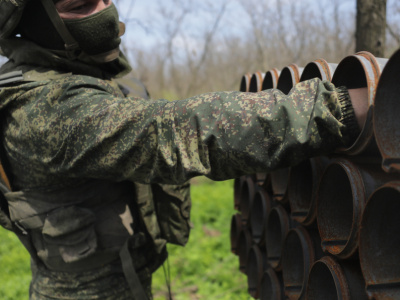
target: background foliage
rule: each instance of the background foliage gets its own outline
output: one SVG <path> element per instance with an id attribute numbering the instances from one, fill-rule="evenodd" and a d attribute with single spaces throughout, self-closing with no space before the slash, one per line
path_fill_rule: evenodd
<path id="1" fill-rule="evenodd" d="M 213 182 L 203 178 L 198 178 L 193 180 L 191 195 L 193 202 L 192 214 L 191 218 L 194 225 L 188 244 L 185 248 L 168 245 L 170 255 L 169 260 L 172 292 L 174 300 L 195 300 L 200 299 L 241 300 L 250 299 L 247 292 L 247 279 L 238 269 L 238 258 L 230 252 L 230 244 L 229 235 L 231 218 L 234 213 L 233 204 L 233 181 Z M 0 300 L 19 300 L 28 299 L 28 292 L 30 279 L 29 256 L 27 252 L 20 244 L 18 240 L 12 233 L 0 228 Z M 153 292 L 156 300 L 168 299 L 168 295 L 163 268 L 159 268 L 153 279 Z"/>

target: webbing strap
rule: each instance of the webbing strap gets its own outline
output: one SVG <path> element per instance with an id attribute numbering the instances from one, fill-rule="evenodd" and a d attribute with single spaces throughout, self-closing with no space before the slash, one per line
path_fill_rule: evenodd
<path id="1" fill-rule="evenodd" d="M 56 9 L 52 0 L 41 0 L 42 3 L 50 19 L 57 31 L 60 35 L 65 43 L 65 47 L 69 55 L 74 55 L 74 51 L 79 49 L 79 45 L 75 38 L 71 35 L 62 19 L 58 13 Z"/>
<path id="2" fill-rule="evenodd" d="M 129 244 L 130 238 L 125 243 L 120 252 L 120 256 L 125 277 L 128 283 L 135 300 L 147 300 L 148 298 L 145 292 L 137 274 L 134 267 L 131 255 L 129 251 Z"/>

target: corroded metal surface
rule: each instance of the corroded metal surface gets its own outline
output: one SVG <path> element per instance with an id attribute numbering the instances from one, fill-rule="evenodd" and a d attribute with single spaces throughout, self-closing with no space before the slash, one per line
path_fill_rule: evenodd
<path id="1" fill-rule="evenodd" d="M 273 269 L 269 268 L 268 270 L 264 272 L 261 284 L 260 297 L 261 300 L 283 300 L 284 298 L 283 287 L 283 282 L 281 273 L 276 273 Z"/>
<path id="2" fill-rule="evenodd" d="M 273 88 L 276 89 L 277 87 L 280 74 L 280 72 L 278 69 L 274 68 L 266 72 L 263 83 L 262 88 L 262 90 L 265 90 Z"/>
<path id="3" fill-rule="evenodd" d="M 399 80 L 400 76 L 400 49 L 391 57 L 384 69 L 377 88 L 375 102 L 375 106 L 373 116 L 374 130 L 378 146 L 383 159 L 382 163 L 384 170 L 388 172 L 395 171 L 399 172 L 400 170 L 400 114 L 400 104 L 399 100 L 400 90 Z"/>
<path id="4" fill-rule="evenodd" d="M 368 87 L 368 101 L 369 109 L 365 123 L 359 136 L 355 142 L 350 147 L 341 149 L 340 148 L 339 152 L 351 155 L 357 155 L 363 153 L 371 155 L 375 155 L 379 153 L 374 137 L 372 117 L 376 90 L 382 70 L 387 62 L 387 59 L 377 58 L 370 53 L 365 51 L 362 51 L 343 59 L 339 64 L 332 79 L 332 83 L 336 86 L 345 86 L 350 89 Z"/>
<path id="5" fill-rule="evenodd" d="M 340 262 L 332 257 L 326 256 L 317 261 L 312 266 L 309 277 L 306 295 L 307 300 L 335 299 L 339 300 L 366 300 L 367 296 L 364 289 L 364 281 L 361 274 L 361 271 L 358 264 L 345 261 Z"/>
<path id="6" fill-rule="evenodd" d="M 288 195 L 291 211 L 291 217 L 304 225 L 310 225 L 316 220 L 316 202 L 317 190 L 323 173 L 330 160 L 326 157 L 317 157 L 305 161 L 291 168 L 290 172 L 288 190 Z"/>
<path id="7" fill-rule="evenodd" d="M 337 160 L 328 166 L 321 180 L 318 192 L 317 207 L 317 221 L 323 250 L 342 258 L 348 258 L 357 253 L 359 230 L 362 214 L 368 198 L 373 192 L 377 188 L 389 180 L 391 176 L 381 171 L 379 165 L 357 165 L 346 159 L 342 158 Z"/>
<path id="8" fill-rule="evenodd" d="M 394 181 L 386 184 L 374 192 L 371 196 L 365 209 L 361 225 L 360 236 L 360 246 L 359 253 L 362 272 L 366 282 L 367 290 L 369 297 L 379 300 L 384 299 L 400 299 L 400 256 L 399 252 L 400 246 L 400 220 L 399 216 L 400 206 L 400 181 Z"/>
<path id="9" fill-rule="evenodd" d="M 246 271 L 248 282 L 248 289 L 249 293 L 253 298 L 258 299 L 260 295 L 261 289 L 261 283 L 263 275 L 267 268 L 266 262 L 262 252 L 260 250 L 257 245 L 252 245 L 254 246 L 250 249 L 247 261 L 247 273 Z"/>
<path id="10" fill-rule="evenodd" d="M 287 94 L 289 93 L 293 86 L 300 82 L 300 77 L 303 71 L 303 68 L 299 68 L 296 64 L 289 64 L 291 65 L 287 66 L 283 69 L 282 70 L 278 80 L 277 89 L 281 90 L 283 93 Z"/>
<path id="11" fill-rule="evenodd" d="M 311 230 L 307 231 L 304 227 L 300 226 L 290 230 L 285 239 L 282 251 L 282 270 L 285 295 L 291 300 L 304 299 L 309 271 L 312 265 L 316 260 L 320 259 L 323 255 L 317 230 Z"/>
<path id="12" fill-rule="evenodd" d="M 247 73 L 244 75 L 243 75 L 241 80 L 240 87 L 239 91 L 244 92 L 249 92 L 250 84 L 250 82 L 252 75 L 253 74 Z"/>
<path id="13" fill-rule="evenodd" d="M 243 229 L 242 224 L 242 220 L 240 214 L 236 214 L 232 216 L 231 223 L 230 236 L 231 246 L 231 250 L 234 254 L 238 255 L 238 249 L 237 251 L 238 241 L 239 237 L 242 230 Z"/>
<path id="14" fill-rule="evenodd" d="M 336 70 L 338 64 L 330 63 L 329 63 L 324 59 L 318 59 L 314 61 L 309 63 L 308 63 L 304 69 L 300 79 L 300 81 L 303 81 L 308 80 L 314 78 L 319 78 L 323 80 L 331 81 L 335 70 Z"/>
<path id="15" fill-rule="evenodd" d="M 266 190 L 260 187 L 257 187 L 252 203 L 251 211 L 250 215 L 249 224 L 251 231 L 252 237 L 254 242 L 263 246 L 265 242 L 265 233 L 267 222 L 267 218 L 270 211 L 272 205 L 270 197 L 266 191 Z"/>

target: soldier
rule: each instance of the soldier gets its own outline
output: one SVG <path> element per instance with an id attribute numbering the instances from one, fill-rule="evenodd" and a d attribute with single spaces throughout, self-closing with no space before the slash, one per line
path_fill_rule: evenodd
<path id="1" fill-rule="evenodd" d="M 114 80 L 128 73 L 131 68 L 118 46 L 125 27 L 119 23 L 117 10 L 110 0 L 1 0 L 0 5 L 0 45 L 2 53 L 10 59 L 0 70 L 1 158 L 7 177 L 3 176 L 0 220 L 2 225 L 16 233 L 32 256 L 32 279 L 29 299 L 151 299 L 151 274 L 166 260 L 166 242 L 184 245 L 188 239 L 190 200 L 188 180 L 195 176 L 203 175 L 215 180 L 224 180 L 258 172 L 265 172 L 297 163 L 309 157 L 328 153 L 354 140 L 359 131 L 357 120 L 362 124 L 366 113 L 365 90 L 348 90 L 314 79 L 297 85 L 288 96 L 275 89 L 254 94 L 234 92 L 208 93 L 182 101 L 150 100 L 135 96 L 125 97 Z"/>

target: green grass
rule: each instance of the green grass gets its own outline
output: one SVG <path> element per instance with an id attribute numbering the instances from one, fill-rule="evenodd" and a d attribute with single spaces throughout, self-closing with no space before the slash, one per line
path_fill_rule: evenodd
<path id="1" fill-rule="evenodd" d="M 171 286 L 174 300 L 195 300 L 199 299 L 224 300 L 242 300 L 251 299 L 247 292 L 247 279 L 238 269 L 238 258 L 231 254 L 229 236 L 231 218 L 234 213 L 233 204 L 233 181 L 214 182 L 201 178 L 195 180 L 192 186 L 192 201 L 193 205 L 191 219 L 194 225 L 188 244 L 184 248 L 172 245 L 168 245 L 171 280 Z M 28 299 L 28 293 L 30 277 L 29 256 L 27 252 L 20 244 L 17 238 L 9 232 L 0 228 L 0 300 L 15 300 Z M 161 267 L 153 276 L 153 292 L 156 300 L 166 300 L 167 289 L 163 269 Z"/>

